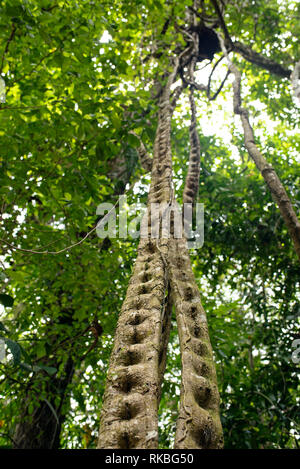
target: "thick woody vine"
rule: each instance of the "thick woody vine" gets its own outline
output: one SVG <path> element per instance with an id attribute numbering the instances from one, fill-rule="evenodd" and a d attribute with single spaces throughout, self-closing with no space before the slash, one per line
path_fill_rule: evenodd
<path id="1" fill-rule="evenodd" d="M 170 329 L 172 309 L 175 310 L 179 336 L 182 367 L 180 405 L 176 428 L 175 448 L 222 448 L 223 442 L 219 411 L 219 396 L 206 316 L 201 303 L 199 291 L 192 270 L 185 237 L 176 238 L 174 234 L 174 218 L 170 237 L 164 237 L 161 224 L 161 216 L 157 219 L 154 231 L 163 235 L 152 239 L 150 217 L 152 204 L 165 204 L 177 212 L 172 182 L 171 134 L 171 119 L 177 100 L 184 88 L 188 87 L 191 112 L 189 165 L 183 196 L 183 203 L 195 203 L 197 197 L 200 166 L 200 144 L 197 130 L 196 107 L 194 99 L 194 90 L 205 91 L 209 100 L 216 99 L 224 84 L 229 73 L 234 73 L 234 111 L 241 116 L 247 149 L 263 176 L 284 218 L 299 256 L 299 223 L 287 195 L 274 170 L 267 163 L 255 145 L 253 132 L 249 122 L 247 111 L 241 106 L 240 87 L 241 76 L 237 68 L 229 59 L 229 51 L 238 52 L 247 60 L 282 77 L 290 77 L 291 72 L 267 58 L 261 56 L 243 44 L 231 40 L 218 1 L 211 1 L 217 17 L 206 15 L 205 21 L 198 11 L 199 6 L 197 1 L 187 15 L 188 27 L 183 31 L 188 47 L 173 61 L 173 67 L 164 86 L 157 95 L 159 99 L 158 121 L 152 161 L 140 138 L 139 157 L 144 170 L 152 170 L 152 180 L 148 200 L 147 237 L 140 240 L 135 268 L 119 318 L 109 370 L 101 417 L 98 448 L 158 448 L 158 427 L 157 414 L 166 359 L 166 352 Z M 196 83 L 194 77 L 197 61 L 203 60 L 203 45 L 199 44 L 204 33 L 214 37 L 214 49 L 208 52 L 207 59 L 221 49 L 229 64 L 228 71 L 218 90 L 211 96 L 211 75 L 207 86 Z M 222 29 L 225 39 L 215 33 L 210 25 L 214 21 Z M 171 94 L 171 87 L 179 74 L 183 83 Z M 212 73 L 220 62 L 220 58 L 213 68 Z M 196 20 L 199 16 L 201 21 L 199 27 Z"/>
<path id="2" fill-rule="evenodd" d="M 158 448 L 158 420 L 157 416 L 166 361 L 166 354 L 171 324 L 171 314 L 175 311 L 179 334 L 182 368 L 180 406 L 176 429 L 175 448 L 221 448 L 223 444 L 222 431 L 219 413 L 219 396 L 206 316 L 201 303 L 199 291 L 192 270 L 186 240 L 174 237 L 174 218 L 170 237 L 162 236 L 153 239 L 151 229 L 160 234 L 162 226 L 162 217 L 156 219 L 156 226 L 150 225 L 150 217 L 144 220 L 149 236 L 140 240 L 137 259 L 124 303 L 119 318 L 109 369 L 101 414 L 101 421 L 98 448 Z M 175 213 L 177 209 L 172 181 L 171 120 L 176 103 L 183 90 L 188 89 L 191 119 L 189 132 L 190 140 L 190 152 L 187 176 L 183 193 L 183 203 L 195 203 L 197 199 L 200 167 L 200 143 L 197 128 L 197 112 L 194 95 L 198 91 L 206 93 L 208 100 L 216 99 L 221 91 L 229 73 L 234 74 L 233 89 L 234 112 L 239 115 L 243 126 L 245 147 L 258 168 L 279 208 L 300 260 L 300 224 L 291 202 L 273 167 L 270 166 L 256 144 L 247 109 L 242 105 L 241 92 L 241 73 L 228 53 L 237 53 L 245 60 L 274 74 L 278 77 L 290 79 L 295 98 L 300 100 L 300 62 L 295 63 L 293 70 L 258 53 L 246 44 L 232 39 L 224 20 L 224 1 L 212 0 L 205 2 L 195 0 L 187 15 L 187 26 L 181 31 L 187 41 L 187 47 L 170 58 L 171 68 L 165 75 L 166 83 L 162 85 L 158 94 L 158 121 L 152 159 L 149 155 L 140 136 L 136 135 L 140 142 L 138 152 L 141 164 L 144 169 L 153 173 L 148 202 L 149 216 L 152 204 L 166 204 Z M 194 74 L 198 60 L 202 60 L 203 48 L 199 42 L 203 36 L 203 30 L 212 34 L 218 28 L 223 34 L 218 34 L 220 49 L 223 53 L 213 67 L 207 85 L 195 83 Z M 9 248 L 27 253 L 57 255 L 79 245 L 95 232 L 97 224 L 80 240 L 60 250 L 54 251 L 42 248 L 38 250 L 23 249 L 0 239 Z M 228 72 L 216 93 L 211 93 L 211 81 L 213 73 L 223 58 L 228 60 Z M 13 23 L 0 63 L 0 72 L 11 43 L 15 39 L 16 27 Z M 95 341 L 83 357 L 94 347 L 103 329 L 97 329 L 97 323 L 92 323 L 81 335 L 94 327 Z M 171 93 L 171 87 L 179 77 L 183 82 Z M 162 35 L 174 20 L 169 18 L 163 28 Z"/>
<path id="3" fill-rule="evenodd" d="M 158 424 L 157 417 L 161 385 L 164 371 L 172 308 L 174 304 L 179 331 L 182 365 L 181 401 L 175 440 L 175 448 L 221 448 L 223 443 L 219 412 L 219 397 L 206 318 L 191 267 L 185 238 L 176 239 L 171 230 L 171 238 L 163 236 L 156 238 L 141 238 L 134 270 L 119 319 L 109 368 L 101 418 L 98 448 L 158 448 Z M 159 99 L 158 122 L 154 146 L 152 168 L 152 180 L 148 200 L 148 212 L 151 213 L 152 204 L 166 205 L 175 209 L 172 179 L 171 135 L 171 119 L 177 98 L 185 86 L 179 86 L 171 97 L 171 87 L 183 62 L 189 69 L 189 79 L 192 79 L 197 51 L 197 34 L 194 40 L 177 58 Z M 190 98 L 191 105 L 190 152 L 189 169 L 183 201 L 195 200 L 198 189 L 200 162 L 200 149 L 196 126 L 196 110 L 192 92 Z M 138 152 L 144 167 L 149 167 L 150 161 L 142 143 Z M 159 234 L 162 227 L 162 218 L 158 217 L 154 231 Z M 150 227 L 150 218 L 145 223 Z"/>

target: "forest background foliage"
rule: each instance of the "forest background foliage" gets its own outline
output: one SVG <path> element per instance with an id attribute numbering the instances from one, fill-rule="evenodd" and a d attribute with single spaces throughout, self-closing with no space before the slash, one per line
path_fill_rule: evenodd
<path id="1" fill-rule="evenodd" d="M 12 448 L 16 426 L 20 420 L 31 417 L 43 403 L 62 427 L 57 445 L 62 448 L 95 448 L 102 397 L 114 330 L 136 255 L 137 241 L 133 239 L 99 239 L 94 232 L 83 240 L 97 222 L 96 207 L 103 202 L 117 203 L 119 195 L 126 191 L 128 203 L 146 202 L 150 176 L 140 166 L 137 150 L 140 136 L 151 154 L 157 119 L 157 110 L 152 88 L 153 81 L 161 75 L 177 45 L 185 41 L 178 28 L 184 21 L 184 11 L 191 2 L 174 2 L 163 0 L 90 1 L 4 0 L 0 8 L 0 75 L 3 81 L 0 109 L 1 279 L 0 341 L 7 351 L 0 364 L 0 446 Z M 299 264 L 285 226 L 260 174 L 248 157 L 240 124 L 233 112 L 230 77 L 215 101 L 209 102 L 203 92 L 195 92 L 201 148 L 201 168 L 198 200 L 205 205 L 205 240 L 202 248 L 191 253 L 195 273 L 208 319 L 218 375 L 225 442 L 227 448 L 296 448 L 300 444 L 297 408 L 299 401 L 299 360 L 292 358 L 299 320 Z M 242 73 L 243 100 L 248 108 L 259 148 L 280 177 L 298 213 L 300 205 L 299 138 L 299 109 L 292 93 L 290 79 L 278 77 L 235 54 L 235 62 Z M 247 0 L 240 2 L 228 1 L 224 18 L 231 36 L 291 70 L 299 58 L 300 9 L 298 2 Z M 167 449 L 172 444 L 178 407 L 180 379 L 179 345 L 174 317 L 160 412 L 160 446 Z M 185 93 L 178 103 L 172 125 L 172 142 L 175 188 L 180 199 L 187 170 L 189 113 Z M 197 80 L 206 84 L 218 54 L 211 63 L 204 61 L 198 65 Z M 226 73 L 224 60 L 211 78 L 214 91 Z M 71 360 L 73 373 L 69 381 L 62 385 L 67 363 Z M 101 326 L 97 343 L 90 327 L 94 321 Z M 168 18 L 171 23 L 165 34 L 161 33 Z"/>

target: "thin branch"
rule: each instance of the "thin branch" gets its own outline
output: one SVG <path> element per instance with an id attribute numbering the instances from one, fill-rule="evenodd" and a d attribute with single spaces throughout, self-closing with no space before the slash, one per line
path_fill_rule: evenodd
<path id="1" fill-rule="evenodd" d="M 230 73 L 228 70 L 219 88 L 214 94 L 212 97 L 208 96 L 208 99 L 211 101 L 215 100 L 218 95 L 222 90 L 225 83 L 227 79 L 230 74 Z"/>
<path id="2" fill-rule="evenodd" d="M 228 45 L 232 46 L 232 40 L 229 33 L 223 17 L 223 15 L 218 3 L 217 0 L 211 0 L 216 12 L 222 29 L 225 37 L 226 45 Z"/>
<path id="3" fill-rule="evenodd" d="M 209 78 L 206 93 L 207 91 L 207 96 L 210 102 L 216 99 L 218 95 L 221 91 L 230 73 L 229 70 L 227 72 L 225 76 L 225 77 L 221 83 L 221 84 L 217 90 L 213 95 L 213 96 L 210 95 L 211 79 L 214 72 L 217 67 L 221 61 L 224 57 L 224 55 L 222 55 L 215 64 L 210 74 Z"/>
<path id="4" fill-rule="evenodd" d="M 19 107 L 21 106 L 17 107 L 3 106 L 0 105 L 0 110 L 8 110 L 12 111 L 17 110 L 25 111 L 29 111 L 31 110 L 44 108 L 46 107 L 48 103 L 45 103 L 47 104 L 33 106 Z M 54 103 L 52 100 L 51 104 Z"/>
<path id="5" fill-rule="evenodd" d="M 44 56 L 40 59 L 40 60 L 32 69 L 29 73 L 24 74 L 20 77 L 18 79 L 14 80 L 12 84 L 14 85 L 14 84 L 19 82 L 23 80 L 25 77 L 28 78 L 34 73 L 44 60 L 48 58 L 50 56 L 58 51 L 58 48 L 55 48 L 49 52 Z"/>
<path id="6" fill-rule="evenodd" d="M 52 104 L 62 103 L 66 103 L 70 101 L 69 99 L 61 98 L 62 99 L 58 99 L 46 102 L 46 103 L 41 105 L 27 106 L 18 106 L 14 107 L 8 106 L 2 106 L 0 103 L 0 110 L 15 110 L 28 111 L 36 109 L 41 109 L 47 107 L 48 105 L 49 104 L 54 105 Z"/>
<path id="7" fill-rule="evenodd" d="M 199 91 L 206 92 L 207 94 L 207 86 L 203 84 L 199 84 L 194 81 L 187 81 L 187 84 L 195 89 Z"/>
<path id="8" fill-rule="evenodd" d="M 205 23 L 213 23 L 213 24 L 217 22 L 217 18 L 216 17 L 212 17 L 205 15 L 199 13 L 196 9 L 191 6 L 189 6 L 188 9 L 193 12 L 196 16 L 197 17 Z"/>
<path id="9" fill-rule="evenodd" d="M 0 436 L 4 438 L 8 438 L 13 444 L 16 447 L 14 448 L 18 448 L 18 447 L 15 441 L 9 434 L 9 433 L 0 432 Z"/>
<path id="10" fill-rule="evenodd" d="M 43 8 L 42 6 L 41 10 L 44 12 L 51 12 L 53 9 L 58 7 L 60 5 L 56 4 L 48 8 Z"/>
<path id="11" fill-rule="evenodd" d="M 9 46 L 15 35 L 16 29 L 16 27 L 14 23 L 12 23 L 12 27 L 11 32 L 6 44 L 2 57 L 0 69 L 0 75 L 2 74 L 5 57 L 9 49 Z"/>
<path id="12" fill-rule="evenodd" d="M 57 255 L 67 251 L 83 243 L 97 228 L 102 227 L 109 217 L 111 213 L 115 208 L 119 201 L 122 196 L 130 190 L 132 187 L 131 185 L 124 193 L 120 195 L 117 201 L 114 205 L 104 217 L 79 241 L 68 246 L 58 251 L 50 251 L 46 250 L 40 251 L 20 248 L 10 243 L 3 239 L 0 239 L 0 243 L 9 246 L 11 249 L 27 253 L 34 254 L 44 254 Z"/>

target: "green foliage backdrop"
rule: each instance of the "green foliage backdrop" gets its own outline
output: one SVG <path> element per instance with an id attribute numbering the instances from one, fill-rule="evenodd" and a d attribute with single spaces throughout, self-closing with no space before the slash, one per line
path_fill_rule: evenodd
<path id="1" fill-rule="evenodd" d="M 30 418 L 43 401 L 62 425 L 59 441 L 60 448 L 95 448 L 102 394 L 115 325 L 136 254 L 136 239 L 99 239 L 94 232 L 86 237 L 97 222 L 96 209 L 101 202 L 117 203 L 119 194 L 127 190 L 128 203 L 145 202 L 150 178 L 141 168 L 137 155 L 138 139 L 128 132 L 135 130 L 151 153 L 156 123 L 156 106 L 151 88 L 154 78 L 161 75 L 168 63 L 168 57 L 184 39 L 175 26 L 184 24 L 184 11 L 190 1 L 174 2 L 163 0 L 58 1 L 2 0 L 0 10 L 0 72 L 7 92 L 0 106 L 1 281 L 0 344 L 5 344 L 6 356 L 0 363 L 0 443 L 2 447 L 12 448 L 17 422 Z M 233 114 L 231 85 L 229 80 L 215 102 L 209 103 L 201 92 L 196 94 L 201 150 L 201 167 L 199 201 L 205 204 L 205 241 L 202 249 L 191 253 L 195 272 L 208 318 L 217 367 L 222 404 L 221 411 L 227 448 L 294 448 L 298 446 L 297 405 L 299 400 L 298 365 L 291 360 L 299 316 L 299 264 L 281 217 L 253 163 L 249 161 L 240 128 Z M 264 155 L 277 171 L 299 214 L 299 136 L 296 132 L 299 115 L 288 80 L 277 77 L 237 56 L 236 61 L 243 73 L 243 98 L 249 108 L 258 143 Z M 226 21 L 232 36 L 290 69 L 299 58 L 300 9 L 296 2 L 248 0 L 242 2 L 227 1 Z M 162 449 L 172 445 L 179 398 L 180 374 L 179 345 L 174 320 L 160 414 L 160 442 Z M 173 147 L 175 184 L 179 198 L 187 168 L 189 111 L 184 96 L 178 104 L 173 123 Z M 71 358 L 74 371 L 72 379 L 62 388 L 50 384 L 64 376 L 66 364 Z M 86 354 L 94 340 L 88 326 L 96 319 L 103 330 L 96 347 Z M 213 65 L 204 63 L 207 67 L 199 71 L 199 81 L 207 79 Z M 171 25 L 163 37 L 160 33 L 169 17 Z M 217 88 L 218 76 L 211 85 Z"/>

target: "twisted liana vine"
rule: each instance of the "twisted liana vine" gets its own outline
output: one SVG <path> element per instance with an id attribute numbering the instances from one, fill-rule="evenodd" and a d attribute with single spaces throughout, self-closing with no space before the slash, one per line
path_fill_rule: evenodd
<path id="1" fill-rule="evenodd" d="M 119 318 L 111 356 L 101 414 L 98 448 L 149 449 L 158 447 L 158 409 L 171 321 L 172 308 L 174 304 L 179 333 L 182 367 L 180 408 L 177 422 L 175 448 L 220 448 L 224 445 L 219 414 L 219 396 L 206 317 L 201 303 L 199 291 L 192 270 L 185 236 L 177 238 L 175 234 L 175 218 L 178 207 L 175 201 L 172 181 L 171 120 L 177 99 L 187 84 L 187 79 L 171 94 L 171 86 L 175 80 L 180 66 L 189 64 L 189 80 L 193 80 L 193 74 L 197 52 L 197 35 L 194 34 L 192 43 L 178 56 L 159 97 L 158 123 L 154 145 L 150 190 L 148 198 L 147 211 L 142 223 L 143 227 L 136 262 Z M 190 98 L 191 112 L 189 169 L 183 198 L 185 202 L 195 202 L 197 196 L 200 166 L 200 145 L 196 125 L 196 110 L 192 92 Z M 164 216 L 169 210 L 171 212 L 169 233 L 164 230 Z M 165 207 L 153 221 L 153 207 Z"/>
<path id="2" fill-rule="evenodd" d="M 168 292 L 168 279 L 165 260 L 168 246 L 160 239 L 153 239 L 148 232 L 146 237 L 141 237 L 134 269 L 118 321 L 108 374 L 100 422 L 98 448 L 119 448 L 123 449 L 142 448 L 158 448 L 158 409 L 161 383 L 165 364 L 165 354 L 169 331 L 171 310 Z M 176 76 L 179 61 L 177 60 L 159 101 L 158 123 L 153 154 L 152 179 L 148 201 L 148 212 L 145 217 L 147 231 L 152 228 L 150 219 L 151 205 L 167 203 L 172 199 L 173 190 L 172 185 L 171 139 L 170 141 L 172 107 L 170 103 L 170 88 Z M 159 232 L 159 225 L 153 229 Z"/>
<path id="3" fill-rule="evenodd" d="M 234 113 L 240 116 L 241 121 L 243 128 L 245 146 L 249 155 L 254 162 L 260 172 L 266 183 L 274 200 L 277 204 L 283 219 L 289 232 L 294 245 L 295 250 L 300 261 L 300 223 L 287 193 L 274 168 L 269 164 L 256 145 L 255 140 L 254 132 L 249 120 L 249 113 L 247 109 L 242 106 L 241 93 L 241 73 L 235 64 L 230 60 L 228 51 L 221 35 L 219 33 L 219 38 L 222 49 L 228 61 L 228 68 L 234 75 L 234 80 L 232 84 L 233 90 L 233 103 Z"/>

